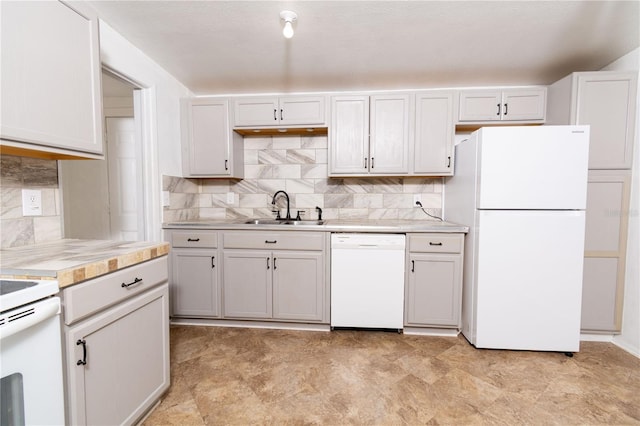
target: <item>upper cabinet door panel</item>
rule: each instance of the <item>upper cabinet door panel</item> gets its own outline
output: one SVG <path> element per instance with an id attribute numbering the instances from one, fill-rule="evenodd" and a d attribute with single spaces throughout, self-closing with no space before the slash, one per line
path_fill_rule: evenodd
<path id="1" fill-rule="evenodd" d="M 329 130 L 330 173 L 343 174 L 364 174 L 368 172 L 369 107 L 369 96 L 341 96 L 332 98 L 331 119 L 331 126 Z"/>
<path id="2" fill-rule="evenodd" d="M 96 17 L 87 17 L 59 1 L 41 2 L 4 2 L 0 3 L 2 32 L 1 95 L 2 110 L 1 114 L 0 137 L 4 139 L 40 146 L 44 152 L 47 147 L 59 148 L 99 155 L 103 153 L 102 124 L 101 79 L 98 34 L 98 21 Z"/>
<path id="3" fill-rule="evenodd" d="M 591 135 L 589 169 L 626 169 L 631 167 L 635 126 L 636 78 L 630 73 L 603 73 L 599 75 L 595 73 L 578 74 L 577 83 L 577 104 L 575 119 L 576 124 L 591 125 Z"/>
<path id="4" fill-rule="evenodd" d="M 408 173 L 409 113 L 410 99 L 409 95 L 382 95 L 371 97 L 370 172 L 375 174 Z"/>
<path id="5" fill-rule="evenodd" d="M 454 134 L 453 110 L 454 106 L 453 94 L 449 92 L 416 95 L 416 110 L 414 160 L 414 174 L 453 174 L 453 169 L 452 159 Z"/>
<path id="6" fill-rule="evenodd" d="M 202 105 L 191 105 L 191 113 L 192 117 L 191 128 L 192 143 L 190 147 L 189 157 L 191 174 L 198 175 L 216 174 L 220 175 L 229 174 L 229 141 L 228 110 L 226 100 Z"/>
<path id="7" fill-rule="evenodd" d="M 235 100 L 235 126 L 243 126 L 247 127 L 262 126 L 271 126 L 279 124 L 278 107 L 278 98 L 258 97 L 260 98 L 243 98 Z"/>
<path id="8" fill-rule="evenodd" d="M 502 106 L 501 98 L 502 94 L 501 91 L 469 91 L 469 92 L 460 92 L 459 121 L 497 121 L 501 120 Z"/>
<path id="9" fill-rule="evenodd" d="M 281 125 L 285 126 L 292 125 L 323 125 L 325 122 L 325 98 L 322 96 L 308 97 L 282 97 L 279 101 L 279 109 L 278 113 Z"/>
<path id="10" fill-rule="evenodd" d="M 545 120 L 546 91 L 543 87 L 539 89 L 525 90 L 518 89 L 512 91 L 508 90 L 503 93 L 502 120 L 516 121 L 541 120 Z"/>

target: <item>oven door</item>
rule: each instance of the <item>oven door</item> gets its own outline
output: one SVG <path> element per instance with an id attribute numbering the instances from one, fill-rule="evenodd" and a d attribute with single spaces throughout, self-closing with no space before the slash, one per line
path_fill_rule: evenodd
<path id="1" fill-rule="evenodd" d="M 37 424 L 60 425 L 64 424 L 64 403 L 62 369 L 60 309 L 60 298 L 53 297 L 1 313 L 0 317 L 0 425 L 26 425 Z"/>

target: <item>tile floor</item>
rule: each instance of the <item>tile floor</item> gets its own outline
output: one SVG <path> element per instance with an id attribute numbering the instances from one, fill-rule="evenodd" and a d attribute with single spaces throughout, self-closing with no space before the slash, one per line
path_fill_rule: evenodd
<path id="1" fill-rule="evenodd" d="M 559 353 L 487 350 L 476 350 L 463 338 L 410 336 L 390 332 L 352 331 L 315 332 L 190 326 L 171 326 L 171 387 L 160 403 L 145 421 L 144 425 L 188 425 L 315 424 L 335 425 L 352 424 L 381 425 L 446 424 L 552 425 L 587 424 L 640 424 L 640 360 L 611 344 L 583 341 L 580 352 L 571 358 Z"/>

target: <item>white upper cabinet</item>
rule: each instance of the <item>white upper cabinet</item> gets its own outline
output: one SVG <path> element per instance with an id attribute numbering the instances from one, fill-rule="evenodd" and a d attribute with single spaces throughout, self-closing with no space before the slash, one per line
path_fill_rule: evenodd
<path id="1" fill-rule="evenodd" d="M 332 98 L 331 105 L 331 125 L 329 131 L 329 147 L 330 157 L 329 174 L 366 174 L 368 170 L 369 138 L 369 96 L 340 96 Z"/>
<path id="2" fill-rule="evenodd" d="M 460 92 L 459 122 L 492 122 L 499 121 L 522 122 L 544 122 L 546 107 L 546 87 L 528 89 L 482 90 L 464 90 Z"/>
<path id="3" fill-rule="evenodd" d="M 410 96 L 405 94 L 395 95 L 376 95 L 370 97 L 370 134 L 369 157 L 369 174 L 408 174 L 409 139 Z"/>
<path id="4" fill-rule="evenodd" d="M 453 175 L 453 150 L 455 129 L 454 118 L 454 92 L 444 92 L 434 91 L 432 92 L 420 92 L 415 95 L 415 126 L 414 141 L 413 174 L 418 175 Z"/>
<path id="5" fill-rule="evenodd" d="M 569 124 L 590 125 L 590 146 L 589 169 L 631 169 L 632 153 L 635 128 L 636 107 L 637 73 L 608 71 L 604 72 L 586 72 L 574 73 L 549 86 L 549 124 Z"/>
<path id="6" fill-rule="evenodd" d="M 70 5 L 56 1 L 43 2 L 1 1 L 0 5 L 2 50 L 1 71 L 1 91 L 0 146 L 2 153 L 53 158 L 103 158 L 103 139 L 100 60 L 99 56 L 98 19 L 90 11 L 80 10 L 82 3 Z"/>
<path id="7" fill-rule="evenodd" d="M 272 97 L 238 98 L 234 101 L 235 127 L 269 127 L 278 126 L 282 127 L 291 126 L 326 126 L 325 109 L 325 96 L 288 96 L 286 97 Z"/>
<path id="8" fill-rule="evenodd" d="M 242 178 L 244 174 L 244 141 L 241 135 L 232 131 L 230 117 L 229 100 L 217 98 L 196 98 L 192 99 L 182 99 L 181 117 L 183 173 L 184 177 L 211 177 Z"/>
<path id="9" fill-rule="evenodd" d="M 329 175 L 391 175 L 408 174 L 409 138 L 410 96 L 402 93 L 397 95 L 349 96 L 337 96 L 332 98 L 331 121 L 329 136 L 330 166 Z"/>

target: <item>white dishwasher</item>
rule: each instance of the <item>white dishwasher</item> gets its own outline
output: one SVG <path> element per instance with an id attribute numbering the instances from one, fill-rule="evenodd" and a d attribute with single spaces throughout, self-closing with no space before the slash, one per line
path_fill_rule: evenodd
<path id="1" fill-rule="evenodd" d="M 365 234 L 333 233 L 331 237 L 331 327 L 380 328 L 396 329 L 400 331 L 403 327 L 405 245 L 405 234 Z"/>

